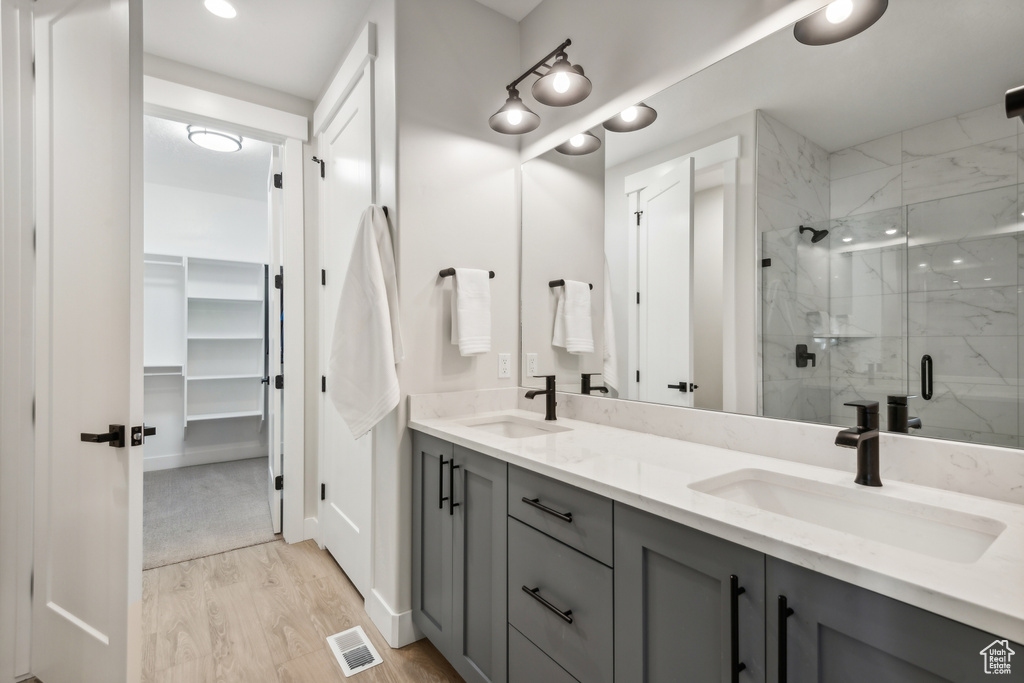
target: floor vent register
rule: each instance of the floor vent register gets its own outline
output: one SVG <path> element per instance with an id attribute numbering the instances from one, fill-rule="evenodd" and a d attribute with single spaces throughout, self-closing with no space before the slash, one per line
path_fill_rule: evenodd
<path id="1" fill-rule="evenodd" d="M 357 626 L 326 638 L 329 646 L 339 663 L 346 677 L 352 676 L 382 663 L 382 659 L 367 637 L 361 626 Z"/>

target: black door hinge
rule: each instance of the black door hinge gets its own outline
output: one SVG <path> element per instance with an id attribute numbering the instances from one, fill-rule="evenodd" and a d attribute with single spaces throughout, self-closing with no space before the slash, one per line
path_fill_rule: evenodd
<path id="1" fill-rule="evenodd" d="M 273 184 L 276 189 L 283 189 L 283 173 L 275 173 L 273 176 Z"/>
<path id="2" fill-rule="evenodd" d="M 634 212 L 636 216 L 636 224 L 638 228 L 641 224 L 641 218 L 644 212 L 641 210 L 639 210 Z"/>
<path id="3" fill-rule="evenodd" d="M 322 179 L 325 178 L 325 162 L 321 159 L 316 156 L 312 156 L 312 161 L 319 164 L 320 168 L 320 176 Z"/>
<path id="4" fill-rule="evenodd" d="M 275 490 L 279 491 L 283 490 L 283 479 L 284 481 L 283 475 L 277 475 L 274 480 Z"/>
<path id="5" fill-rule="evenodd" d="M 326 484 L 321 482 L 320 500 L 323 501 L 326 499 Z"/>
<path id="6" fill-rule="evenodd" d="M 639 382 L 640 380 L 640 371 L 636 371 L 636 382 Z"/>
<path id="7" fill-rule="evenodd" d="M 636 292 L 636 304 L 640 305 L 640 293 L 638 292 Z"/>
<path id="8" fill-rule="evenodd" d="M 761 263 L 762 267 L 770 267 L 772 264 L 771 258 L 763 258 Z"/>
<path id="9" fill-rule="evenodd" d="M 322 268 L 321 275 L 321 282 L 324 287 L 326 284 L 326 270 Z"/>
<path id="10" fill-rule="evenodd" d="M 34 567 L 30 573 L 30 583 L 29 587 L 30 599 L 34 597 Z"/>
<path id="11" fill-rule="evenodd" d="M 283 375 L 275 375 L 275 389 L 284 389 L 284 379 Z"/>
<path id="12" fill-rule="evenodd" d="M 322 376 L 322 393 L 326 393 L 327 391 L 326 376 Z"/>
<path id="13" fill-rule="evenodd" d="M 283 274 L 278 274 L 274 276 L 274 286 L 276 289 L 283 290 Z"/>

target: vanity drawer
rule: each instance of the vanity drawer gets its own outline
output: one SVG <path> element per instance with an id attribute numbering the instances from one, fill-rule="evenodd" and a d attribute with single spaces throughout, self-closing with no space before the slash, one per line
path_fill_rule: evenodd
<path id="1" fill-rule="evenodd" d="M 610 566 L 613 562 L 612 528 L 613 524 L 612 501 L 601 496 L 532 472 L 516 467 L 510 467 L 508 475 L 509 515 L 579 550 Z M 536 501 L 532 505 L 523 499 Z M 564 518 L 571 515 L 571 521 Z"/>
<path id="2" fill-rule="evenodd" d="M 510 517 L 508 524 L 508 622 L 578 680 L 597 683 L 611 682 L 613 674 L 613 581 L 611 568 Z M 565 619 L 558 614 L 570 612 Z"/>
<path id="3" fill-rule="evenodd" d="M 578 683 L 577 679 L 574 678 L 512 626 L 508 626 L 509 678 L 509 683 Z"/>

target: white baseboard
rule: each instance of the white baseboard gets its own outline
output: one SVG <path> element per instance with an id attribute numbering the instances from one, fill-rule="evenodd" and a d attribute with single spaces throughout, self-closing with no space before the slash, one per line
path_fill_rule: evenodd
<path id="1" fill-rule="evenodd" d="M 265 447 L 247 445 L 210 448 L 191 450 L 184 453 L 179 453 L 146 457 L 142 458 L 145 472 L 224 462 L 268 456 Z"/>
<path id="2" fill-rule="evenodd" d="M 306 517 L 304 520 L 304 540 L 307 540 L 311 539 L 316 541 L 321 550 L 324 547 L 319 538 L 318 521 L 318 517 Z"/>
<path id="3" fill-rule="evenodd" d="M 365 599 L 365 608 L 371 620 L 388 643 L 393 648 L 400 648 L 423 638 L 423 634 L 413 623 L 411 610 L 400 613 L 395 613 L 375 590 L 371 590 L 369 595 Z"/>

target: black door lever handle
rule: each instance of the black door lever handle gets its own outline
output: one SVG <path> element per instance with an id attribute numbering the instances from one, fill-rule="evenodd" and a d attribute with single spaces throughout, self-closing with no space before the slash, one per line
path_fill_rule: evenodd
<path id="1" fill-rule="evenodd" d="M 110 447 L 121 448 L 125 447 L 125 440 L 126 430 L 124 425 L 109 425 L 109 431 L 106 433 L 92 434 L 94 433 L 81 433 L 80 437 L 82 442 L 93 443 L 107 443 Z"/>

